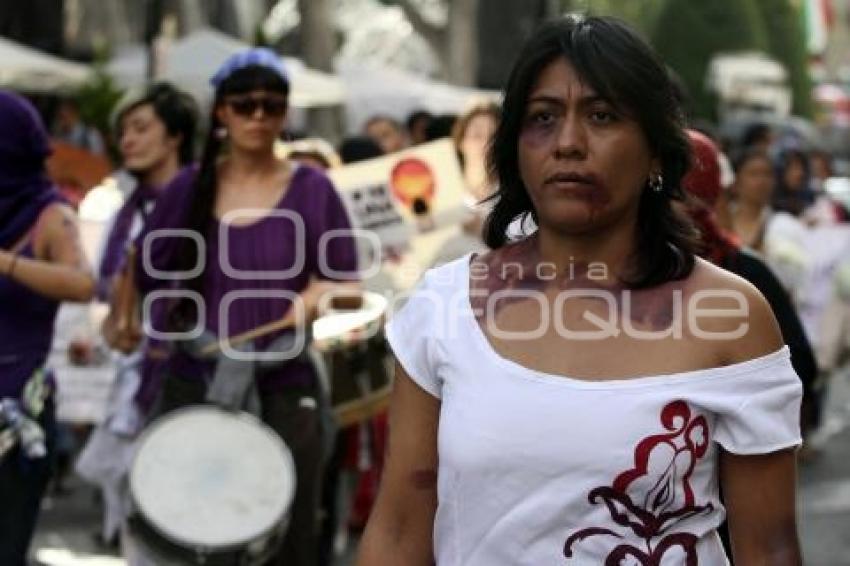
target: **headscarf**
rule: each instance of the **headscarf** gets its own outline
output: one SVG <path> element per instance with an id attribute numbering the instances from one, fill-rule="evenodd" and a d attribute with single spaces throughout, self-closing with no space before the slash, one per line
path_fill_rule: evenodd
<path id="1" fill-rule="evenodd" d="M 687 130 L 692 156 L 691 166 L 682 181 L 682 188 L 691 198 L 687 203 L 689 215 L 700 230 L 702 243 L 702 256 L 717 264 L 722 264 L 726 258 L 740 248 L 740 244 L 735 237 L 722 229 L 717 222 L 714 212 L 714 207 L 722 191 L 720 161 L 720 153 L 715 144 L 705 135 L 694 130 Z"/>
<path id="2" fill-rule="evenodd" d="M 29 101 L 18 95 L 7 91 L 0 91 L 0 178 L 0 248 L 9 249 L 32 227 L 44 208 L 51 203 L 64 200 L 46 175 L 45 162 L 51 151 L 48 135 L 39 114 Z"/>

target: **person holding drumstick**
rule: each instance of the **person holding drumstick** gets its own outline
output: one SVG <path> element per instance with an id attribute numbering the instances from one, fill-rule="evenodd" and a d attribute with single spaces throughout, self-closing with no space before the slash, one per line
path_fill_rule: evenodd
<path id="1" fill-rule="evenodd" d="M 102 529 L 96 539 L 102 544 L 117 545 L 120 528 L 127 514 L 126 475 L 142 423 L 133 398 L 140 382 L 139 372 L 143 356 L 140 346 L 142 330 L 135 304 L 134 282 L 129 270 L 119 271 L 128 261 L 129 246 L 140 233 L 161 192 L 183 167 L 190 166 L 195 157 L 195 140 L 198 112 L 194 99 L 169 83 L 159 82 L 129 93 L 120 101 L 114 113 L 115 133 L 122 159 L 123 175 L 112 177 L 125 179 L 124 201 L 116 203 L 113 194 L 118 188 L 106 183 L 89 191 L 81 206 L 81 215 L 102 219 L 97 224 L 101 235 L 97 290 L 98 299 L 110 304 L 109 314 L 102 328 L 107 345 L 113 350 L 108 368 L 115 373 L 107 407 L 102 420 L 88 439 L 76 465 L 78 474 L 101 488 L 104 513 Z M 107 203 L 116 208 L 110 217 L 106 217 Z M 95 345 L 87 339 L 83 343 L 91 350 Z"/>
<path id="2" fill-rule="evenodd" d="M 243 336 L 219 347 L 239 349 L 249 345 L 254 352 L 265 354 L 288 335 L 297 342 L 329 293 L 359 290 L 356 248 L 346 211 L 333 185 L 320 170 L 276 157 L 273 146 L 282 131 L 288 107 L 289 80 L 278 55 L 260 47 L 230 57 L 212 79 L 216 94 L 200 167 L 179 175 L 158 202 L 138 243 L 137 280 L 143 294 L 167 287 L 184 295 L 171 305 L 164 299 L 151 302 L 150 328 L 155 332 L 186 332 L 196 326 L 219 340 Z M 323 451 L 319 385 L 314 367 L 301 356 L 268 367 L 258 363 L 254 380 L 260 399 L 262 420 L 276 431 L 291 449 L 295 460 L 297 489 L 286 537 L 275 563 L 302 566 L 315 564 L 317 552 L 317 519 Z M 161 341 L 154 335 L 138 401 L 147 408 L 157 404 L 159 413 L 203 401 L 215 371 L 215 362 L 196 355 L 187 348 Z M 188 279 L 172 282 L 145 267 L 172 274 L 196 271 Z M 195 237 L 170 237 L 165 229 L 186 230 Z"/>
<path id="3" fill-rule="evenodd" d="M 486 255 L 468 256 L 427 273 L 421 285 L 387 326 L 387 336 L 398 361 L 391 411 L 389 446 L 380 495 L 362 541 L 359 566 L 539 564 L 728 564 L 716 529 L 728 515 L 735 563 L 799 566 L 801 560 L 795 522 L 795 447 L 800 444 L 799 417 L 801 386 L 768 304 L 752 285 L 696 256 L 693 230 L 685 217 L 673 212 L 671 201 L 682 198 L 680 182 L 689 165 L 689 146 L 668 72 L 649 46 L 622 22 L 608 18 L 571 16 L 546 23 L 522 48 L 506 86 L 502 118 L 490 153 L 499 188 L 485 226 Z M 517 217 L 531 215 L 539 229 L 519 242 L 508 242 L 506 230 Z"/>
<path id="4" fill-rule="evenodd" d="M 27 552 L 51 469 L 55 446 L 56 426 L 52 376 L 44 367 L 51 345 L 54 322 L 59 303 L 63 301 L 88 302 L 94 294 L 95 283 L 81 244 L 76 216 L 46 175 L 45 162 L 50 152 L 49 139 L 39 114 L 28 101 L 13 93 L 0 91 L 0 233 L 0 395 L 0 565 L 21 566 L 27 564 Z"/>

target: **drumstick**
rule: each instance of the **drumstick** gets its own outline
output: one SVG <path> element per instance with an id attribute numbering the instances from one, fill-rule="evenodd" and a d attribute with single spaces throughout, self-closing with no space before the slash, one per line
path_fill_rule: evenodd
<path id="1" fill-rule="evenodd" d="M 267 323 L 253 329 L 229 338 L 222 339 L 201 349 L 200 353 L 205 356 L 213 354 L 223 349 L 224 345 L 228 344 L 232 346 L 238 345 L 277 331 L 288 329 L 296 326 L 295 316 L 289 313 L 282 319 Z"/>
<path id="2" fill-rule="evenodd" d="M 282 319 L 265 324 L 243 333 L 230 338 L 226 338 L 207 346 L 200 351 L 201 355 L 211 355 L 223 349 L 224 345 L 228 344 L 232 346 L 241 344 L 277 331 L 288 329 L 296 326 L 296 319 L 290 310 L 286 316 Z M 354 295 L 337 295 L 331 298 L 332 307 L 344 310 L 356 310 L 362 307 L 363 301 L 362 295 L 358 293 Z"/>

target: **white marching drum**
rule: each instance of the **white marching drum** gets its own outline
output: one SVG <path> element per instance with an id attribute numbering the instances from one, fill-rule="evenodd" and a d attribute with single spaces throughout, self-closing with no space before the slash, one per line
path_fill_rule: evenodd
<path id="1" fill-rule="evenodd" d="M 212 406 L 191 406 L 168 414 L 155 421 L 142 435 L 130 474 L 130 490 L 136 514 L 129 524 L 132 541 L 153 564 L 255 565 L 265 561 L 282 539 L 295 491 L 295 469 L 290 451 L 274 431 L 249 414 L 229 412 Z"/>
<path id="2" fill-rule="evenodd" d="M 385 409 L 389 402 L 390 388 L 390 373 L 387 366 L 387 353 L 383 328 L 388 302 L 383 295 L 367 291 L 362 294 L 362 302 L 359 308 L 351 310 L 330 310 L 313 322 L 313 347 L 323 355 L 325 366 L 329 369 L 331 401 L 339 426 L 344 427 L 368 420 Z"/>

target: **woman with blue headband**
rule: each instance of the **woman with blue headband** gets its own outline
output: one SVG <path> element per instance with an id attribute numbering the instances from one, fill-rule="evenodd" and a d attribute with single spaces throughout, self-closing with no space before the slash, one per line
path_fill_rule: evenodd
<path id="1" fill-rule="evenodd" d="M 246 333 L 300 311 L 305 316 L 296 326 L 307 329 L 324 293 L 357 286 L 357 254 L 347 213 L 333 185 L 321 171 L 277 157 L 273 148 L 285 124 L 290 84 L 279 57 L 268 49 L 252 49 L 229 59 L 211 80 L 216 89 L 209 130 L 200 166 L 179 176 L 157 205 L 139 241 L 139 251 L 149 244 L 149 254 L 140 253 L 137 275 L 140 289 L 144 294 L 169 285 L 194 294 L 200 301 L 184 298 L 166 306 L 152 305 L 151 327 L 154 331 L 179 332 L 199 326 L 216 341 Z M 276 561 L 295 566 L 315 565 L 323 433 L 320 415 L 320 393 L 314 366 L 303 356 L 272 365 L 256 364 L 249 379 L 261 400 L 258 415 L 286 442 L 294 456 L 297 488 L 286 536 Z M 142 406 L 162 413 L 205 400 L 217 360 L 195 355 L 186 348 L 151 337 L 151 352 L 166 350 L 164 355 L 151 354 L 143 371 L 143 382 L 138 400 Z M 301 329 L 275 331 L 254 339 L 249 345 L 256 353 L 276 352 L 280 341 L 300 333 Z M 176 282 L 158 278 L 146 269 L 146 254 L 152 267 L 161 272 L 189 272 L 202 263 L 191 278 Z M 204 245 L 191 238 L 156 237 L 162 229 L 183 229 L 199 235 Z"/>
<path id="2" fill-rule="evenodd" d="M 82 249 L 75 215 L 46 176 L 45 161 L 50 152 L 49 141 L 40 116 L 30 103 L 16 94 L 0 91 L 0 204 L 0 366 L 0 563 L 4 566 L 23 566 L 37 517 L 41 499 L 50 475 L 55 433 L 53 381 L 44 366 L 51 344 L 55 317 L 59 303 L 66 300 L 84 302 L 90 300 L 94 292 L 94 280 Z"/>

